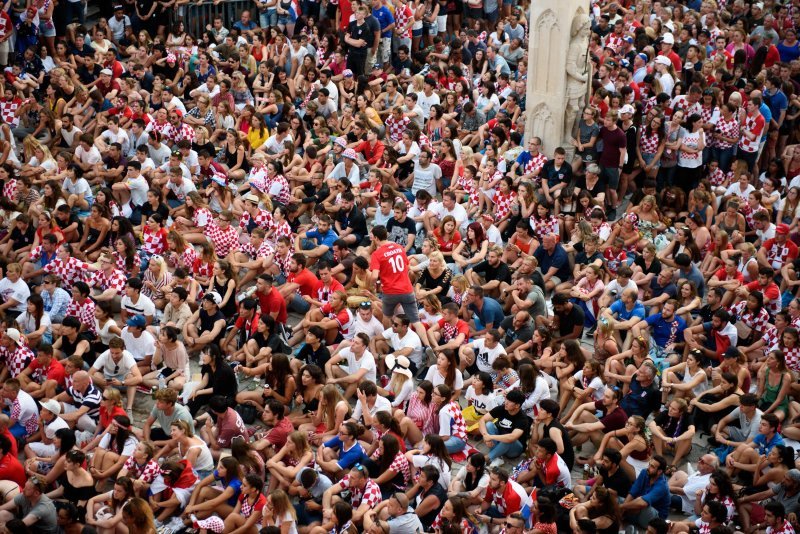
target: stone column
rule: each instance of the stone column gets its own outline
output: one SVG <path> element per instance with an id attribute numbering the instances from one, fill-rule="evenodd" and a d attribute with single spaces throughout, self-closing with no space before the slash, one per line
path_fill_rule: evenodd
<path id="1" fill-rule="evenodd" d="M 526 114 L 525 137 L 536 136 L 543 140 L 542 151 L 550 157 L 557 146 L 563 146 L 571 156 L 574 150 L 570 143 L 576 123 L 587 100 L 590 76 L 590 68 L 587 52 L 590 33 L 589 2 L 585 0 L 537 0 L 532 3 L 529 25 L 528 78 L 526 100 Z"/>

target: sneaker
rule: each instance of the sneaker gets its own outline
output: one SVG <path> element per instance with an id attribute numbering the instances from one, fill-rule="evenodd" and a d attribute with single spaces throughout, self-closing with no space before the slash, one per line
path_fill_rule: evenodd
<path id="1" fill-rule="evenodd" d="M 432 365 L 436 360 L 436 355 L 433 349 L 429 346 L 425 348 L 425 353 L 428 359 L 427 362 L 428 366 Z"/>
<path id="2" fill-rule="evenodd" d="M 505 462 L 502 457 L 499 457 L 494 460 L 490 463 L 490 467 L 499 467 L 504 466 Z"/>

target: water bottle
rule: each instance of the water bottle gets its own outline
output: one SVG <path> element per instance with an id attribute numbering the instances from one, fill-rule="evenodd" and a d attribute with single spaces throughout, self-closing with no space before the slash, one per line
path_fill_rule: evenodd
<path id="1" fill-rule="evenodd" d="M 166 387 L 166 382 L 163 376 L 159 375 L 158 380 L 158 389 L 161 390 L 165 389 Z"/>

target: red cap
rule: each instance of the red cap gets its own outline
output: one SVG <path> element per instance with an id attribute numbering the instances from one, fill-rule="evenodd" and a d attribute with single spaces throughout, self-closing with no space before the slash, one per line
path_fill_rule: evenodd
<path id="1" fill-rule="evenodd" d="M 789 226 L 787 224 L 781 223 L 776 226 L 776 234 L 784 235 L 788 235 L 790 232 Z"/>

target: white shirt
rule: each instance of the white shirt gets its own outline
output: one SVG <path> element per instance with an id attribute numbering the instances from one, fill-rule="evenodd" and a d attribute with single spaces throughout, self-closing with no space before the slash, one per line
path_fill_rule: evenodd
<path id="1" fill-rule="evenodd" d="M 125 182 L 129 189 L 130 195 L 130 199 L 129 203 L 133 206 L 142 206 L 147 200 L 147 192 L 149 188 L 147 180 L 140 174 L 137 178 L 128 178 Z"/>
<path id="2" fill-rule="evenodd" d="M 431 96 L 426 96 L 424 92 L 419 92 L 421 93 L 417 93 L 418 98 L 417 103 L 422 110 L 423 117 L 427 120 L 430 116 L 430 110 L 432 106 L 440 104 L 440 98 L 438 94 L 434 92 L 432 92 Z"/>
<path id="3" fill-rule="evenodd" d="M 50 440 L 54 439 L 57 431 L 63 428 L 69 428 L 69 426 L 64 420 L 59 417 L 55 417 L 52 421 L 45 426 L 44 433 L 45 437 Z"/>
<path id="4" fill-rule="evenodd" d="M 420 164 L 415 164 L 414 171 L 413 170 L 414 178 L 412 188 L 412 193 L 414 194 L 423 189 L 428 191 L 433 196 L 437 194 L 436 180 L 441 179 L 442 175 L 441 167 L 434 163 L 430 163 L 427 167 L 423 168 Z"/>
<path id="5" fill-rule="evenodd" d="M 485 347 L 485 338 L 478 338 L 470 344 L 476 354 L 475 363 L 480 371 L 490 373 L 492 372 L 492 364 L 499 356 L 507 354 L 505 349 L 499 342 L 496 347 L 492 349 Z"/>
<path id="6" fill-rule="evenodd" d="M 366 369 L 367 373 L 363 376 L 362 380 L 376 382 L 377 380 L 377 370 L 374 357 L 369 350 L 365 350 L 360 360 L 356 360 L 356 356 L 349 346 L 339 352 L 339 355 L 347 361 L 348 373 L 351 374 L 355 374 L 362 369 Z"/>
<path id="7" fill-rule="evenodd" d="M 127 350 L 123 350 L 122 356 L 119 362 L 115 363 L 111 355 L 110 350 L 105 350 L 97 359 L 92 367 L 94 369 L 103 371 L 103 375 L 107 378 L 114 378 L 125 377 L 130 374 L 132 368 L 136 366 L 136 362 L 132 354 Z"/>
<path id="8" fill-rule="evenodd" d="M 30 290 L 28 286 L 21 278 L 16 281 L 18 282 L 12 283 L 7 277 L 0 280 L 0 296 L 3 302 L 7 301 L 9 298 L 13 298 L 18 304 L 10 308 L 21 313 L 26 311 L 27 307 L 27 301 L 30 296 Z"/>
<path id="9" fill-rule="evenodd" d="M 146 296 L 140 293 L 138 301 L 134 304 L 130 298 L 126 295 L 121 298 L 121 307 L 125 309 L 130 315 L 136 315 L 153 316 L 155 312 L 155 304 Z"/>
<path id="10" fill-rule="evenodd" d="M 70 194 L 74 194 L 87 200 L 93 197 L 90 185 L 87 180 L 83 178 L 78 178 L 74 183 L 70 178 L 65 178 L 62 187 L 64 191 Z"/>
<path id="11" fill-rule="evenodd" d="M 430 211 L 436 215 L 439 220 L 442 220 L 445 216 L 450 215 L 455 218 L 457 227 L 462 230 L 465 230 L 469 222 L 469 218 L 465 208 L 461 204 L 455 203 L 453 210 L 449 210 L 440 202 L 431 203 Z"/>
<path id="12" fill-rule="evenodd" d="M 377 412 L 382 411 L 393 413 L 391 402 L 387 399 L 379 395 L 376 398 L 375 404 L 368 411 L 371 416 L 374 416 Z M 363 413 L 363 406 L 360 400 L 358 400 L 353 411 L 352 418 L 357 421 L 361 420 Z"/>
<path id="13" fill-rule="evenodd" d="M 99 151 L 96 147 L 92 146 L 88 151 L 84 150 L 82 146 L 79 145 L 75 150 L 75 154 L 78 158 L 81 163 L 86 164 L 91 164 L 93 165 L 102 161 L 101 155 Z"/>
<path id="14" fill-rule="evenodd" d="M 422 345 L 418 334 L 409 328 L 405 336 L 401 338 L 392 327 L 382 332 L 381 336 L 390 343 L 389 344 L 394 351 L 398 351 L 407 348 L 411 348 L 412 352 L 407 356 L 411 362 L 420 367 L 422 363 Z"/>
<path id="15" fill-rule="evenodd" d="M 439 371 L 437 366 L 433 365 L 428 370 L 425 379 L 431 382 L 434 388 L 439 385 L 445 383 L 445 377 Z M 463 388 L 463 377 L 460 370 L 456 369 L 453 389 L 460 390 Z"/>
<path id="16" fill-rule="evenodd" d="M 373 315 L 369 322 L 365 322 L 361 317 L 360 313 L 354 313 L 355 317 L 353 321 L 351 330 L 353 334 L 364 333 L 371 339 L 383 333 L 383 324 Z"/>
<path id="17" fill-rule="evenodd" d="M 699 472 L 696 472 L 689 476 L 683 486 L 684 494 L 680 495 L 682 503 L 682 511 L 687 514 L 694 514 L 694 503 L 697 497 L 696 494 L 697 490 L 705 489 L 709 483 L 711 474 L 704 475 Z"/>
<path id="18" fill-rule="evenodd" d="M 153 356 L 155 349 L 155 339 L 146 329 L 138 338 L 133 336 L 128 327 L 122 328 L 121 338 L 125 343 L 126 348 L 133 356 L 135 360 L 139 361 L 143 360 L 148 356 Z"/>

